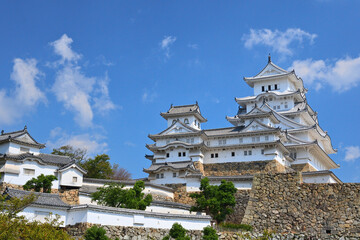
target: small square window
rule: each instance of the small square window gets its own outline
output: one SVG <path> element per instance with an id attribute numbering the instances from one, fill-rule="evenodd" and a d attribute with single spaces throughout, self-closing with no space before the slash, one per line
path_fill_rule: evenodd
<path id="1" fill-rule="evenodd" d="M 28 169 L 24 168 L 23 173 L 24 171 L 24 175 L 35 175 L 35 169 Z"/>
<path id="2" fill-rule="evenodd" d="M 73 177 L 73 183 L 76 183 L 77 181 L 77 177 Z"/>
<path id="3" fill-rule="evenodd" d="M 247 156 L 247 151 L 244 151 L 244 156 Z"/>
<path id="4" fill-rule="evenodd" d="M 218 153 L 215 153 L 215 158 L 218 158 Z"/>
<path id="5" fill-rule="evenodd" d="M 27 153 L 31 150 L 28 148 L 24 147 L 20 147 L 20 152 L 23 153 Z"/>
<path id="6" fill-rule="evenodd" d="M 211 157 L 212 158 L 214 158 L 214 154 L 212 152 Z"/>
<path id="7" fill-rule="evenodd" d="M 231 156 L 234 157 L 235 156 L 235 152 L 231 152 Z"/>
<path id="8" fill-rule="evenodd" d="M 173 173 L 173 178 L 174 178 L 178 175 L 176 173 Z"/>
<path id="9" fill-rule="evenodd" d="M 178 152 L 178 157 L 181 157 L 181 152 Z"/>
<path id="10" fill-rule="evenodd" d="M 182 156 L 186 156 L 186 152 L 184 152 L 183 151 Z"/>
<path id="11" fill-rule="evenodd" d="M 166 158 L 169 158 L 170 154 L 168 153 L 166 153 Z"/>

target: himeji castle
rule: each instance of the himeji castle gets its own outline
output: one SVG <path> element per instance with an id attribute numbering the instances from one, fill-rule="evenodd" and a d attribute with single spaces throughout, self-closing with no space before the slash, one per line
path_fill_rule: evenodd
<path id="1" fill-rule="evenodd" d="M 151 162 L 151 166 L 143 170 L 149 174 L 148 181 L 159 184 L 186 184 L 188 191 L 198 190 L 200 179 L 207 176 L 213 184 L 219 183 L 221 179 L 231 179 L 237 188 L 251 188 L 253 174 L 264 172 L 286 172 L 297 171 L 302 172 L 303 182 L 314 183 L 330 183 L 341 182 L 330 170 L 340 167 L 328 155 L 336 152 L 332 145 L 330 135 L 320 127 L 316 113 L 309 105 L 306 98 L 307 90 L 304 86 L 303 80 L 295 74 L 295 71 L 287 71 L 274 64 L 269 56 L 267 65 L 257 74 L 252 77 L 245 77 L 244 81 L 254 90 L 254 96 L 234 98 L 239 107 L 235 115 L 225 117 L 232 127 L 209 129 L 204 130 L 201 125 L 208 121 L 202 114 L 198 103 L 190 105 L 175 106 L 171 105 L 169 110 L 160 114 L 167 122 L 167 129 L 157 134 L 148 135 L 155 143 L 146 145 L 153 155 L 145 155 Z"/>

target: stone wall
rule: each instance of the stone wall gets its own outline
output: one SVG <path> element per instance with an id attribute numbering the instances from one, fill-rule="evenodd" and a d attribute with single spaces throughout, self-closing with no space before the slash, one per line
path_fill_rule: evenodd
<path id="1" fill-rule="evenodd" d="M 76 205 L 80 203 L 79 198 L 79 193 L 78 189 L 51 189 L 51 193 L 54 194 L 59 194 L 61 199 L 66 203 L 70 204 L 71 205 Z M 23 190 L 23 186 L 14 184 L 10 184 L 4 182 L 0 184 L 0 193 L 2 193 L 6 188 L 6 187 L 14 189 Z"/>
<path id="2" fill-rule="evenodd" d="M 106 235 L 112 239 L 116 239 L 117 238 L 121 239 L 148 240 L 146 239 L 152 240 L 156 240 L 161 239 L 169 233 L 169 229 L 143 228 L 145 227 L 134 227 L 112 226 L 102 226 L 106 231 Z M 70 235 L 77 238 L 81 238 L 84 234 L 86 230 L 92 226 L 92 224 L 86 223 L 81 223 L 73 226 L 67 226 L 65 229 Z M 193 239 L 201 239 L 201 231 L 197 230 L 188 231 L 188 235 Z"/>
<path id="3" fill-rule="evenodd" d="M 233 209 L 234 209 L 233 213 L 227 216 L 227 217 L 225 221 L 228 222 L 240 224 L 245 214 L 245 210 L 246 210 L 248 204 L 250 192 L 250 190 L 238 190 L 235 195 L 236 203 L 236 204 Z"/>
<path id="4" fill-rule="evenodd" d="M 307 172 L 318 171 L 315 168 L 308 163 L 304 163 L 306 164 L 300 164 L 292 165 L 291 168 L 298 172 Z"/>
<path id="5" fill-rule="evenodd" d="M 175 188 L 174 197 L 174 202 L 191 205 L 193 205 L 195 204 L 195 200 L 190 197 L 190 192 L 189 194 L 186 190 L 186 185 L 179 185 L 175 186 L 171 186 Z"/>
<path id="6" fill-rule="evenodd" d="M 111 226 L 101 226 L 106 230 L 106 234 L 110 239 L 137 240 L 160 240 L 169 233 L 169 230 L 165 229 L 146 228 L 140 227 L 133 227 Z M 218 232 L 219 239 L 224 240 L 240 240 L 249 239 L 244 237 L 246 235 L 250 236 L 250 240 L 251 239 L 256 239 L 262 235 L 262 233 L 236 232 Z M 87 229 L 93 225 L 91 224 L 85 223 L 81 223 L 73 226 L 67 226 L 65 229 L 69 234 L 77 239 L 82 239 Z M 295 240 L 305 240 L 316 239 L 311 236 L 306 234 L 300 233 L 301 234 L 293 233 L 277 233 L 273 235 L 272 240 L 286 240 L 290 239 Z M 196 230 L 186 232 L 192 240 L 202 240 L 202 231 Z M 356 238 L 343 238 L 339 235 L 330 235 L 325 238 L 321 239 L 329 239 L 333 240 L 346 239 L 358 239 Z"/>
<path id="7" fill-rule="evenodd" d="M 262 161 L 240 162 L 217 163 L 213 164 L 203 164 L 203 168 L 204 170 L 205 176 L 232 176 L 247 175 L 251 174 L 252 175 L 258 173 L 272 173 L 287 172 L 292 170 L 285 167 L 275 160 L 269 161 Z"/>
<path id="8" fill-rule="evenodd" d="M 305 233 L 315 237 L 326 238 L 330 236 L 353 236 L 360 239 L 360 183 L 322 184 L 302 184 L 301 173 L 279 173 L 277 174 L 260 174 L 255 176 L 253 180 L 253 184 L 247 208 L 242 223 L 252 225 L 256 231 L 260 232 L 264 229 L 274 229 L 278 232 L 293 233 Z"/>
<path id="9" fill-rule="evenodd" d="M 79 194 L 79 190 L 77 189 L 60 189 L 59 192 L 60 198 L 66 203 L 72 205 L 76 205 L 80 204 Z"/>

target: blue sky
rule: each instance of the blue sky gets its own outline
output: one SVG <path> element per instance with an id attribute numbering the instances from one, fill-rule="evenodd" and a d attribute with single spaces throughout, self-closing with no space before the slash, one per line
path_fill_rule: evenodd
<path id="1" fill-rule="evenodd" d="M 86 146 L 90 155 L 106 152 L 111 157 L 111 161 L 129 170 L 134 178 L 147 176 L 142 172 L 142 167 L 148 167 L 150 163 L 144 156 L 148 151 L 144 145 L 151 142 L 146 135 L 158 133 L 166 127 L 166 121 L 160 117 L 159 112 L 168 110 L 170 104 L 191 104 L 198 100 L 203 114 L 209 121 L 202 128 L 230 127 L 224 116 L 236 114 L 237 106 L 233 98 L 252 95 L 252 89 L 241 79 L 245 76 L 253 76 L 263 68 L 267 61 L 267 54 L 271 53 L 273 62 L 286 69 L 294 68 L 309 90 L 307 96 L 309 103 L 319 114 L 319 122 L 323 129 L 328 131 L 338 153 L 331 156 L 342 167 L 334 172 L 345 182 L 360 181 L 359 99 L 360 63 L 360 1 L 319 0 L 313 1 L 100 1 L 0 1 L 0 127 L 6 131 L 21 129 L 26 124 L 29 130 L 38 141 L 47 143 L 48 150 L 63 145 Z"/>

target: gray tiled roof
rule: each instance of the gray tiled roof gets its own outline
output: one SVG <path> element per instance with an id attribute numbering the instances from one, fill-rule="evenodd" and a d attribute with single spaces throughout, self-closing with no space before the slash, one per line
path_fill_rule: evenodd
<path id="1" fill-rule="evenodd" d="M 66 169 L 68 167 L 74 164 L 82 171 L 86 173 L 87 171 L 78 164 L 74 161 L 76 160 L 73 160 L 68 163 L 59 168 L 58 170 Z"/>
<path id="2" fill-rule="evenodd" d="M 155 171 L 163 167 L 170 167 L 174 169 L 186 169 L 188 168 L 197 171 L 194 167 L 192 161 L 185 161 L 181 162 L 174 162 L 156 163 L 152 164 L 149 168 L 143 170 L 146 171 Z"/>
<path id="3" fill-rule="evenodd" d="M 194 104 L 190 105 L 175 106 L 171 106 L 167 113 L 173 114 L 184 113 L 197 111 L 200 112 L 199 108 L 197 104 Z"/>
<path id="4" fill-rule="evenodd" d="M 191 206 L 191 205 L 184 204 L 175 202 L 165 201 L 160 201 L 154 200 L 151 202 L 151 206 L 160 206 L 164 207 L 177 208 L 181 209 L 190 210 Z"/>
<path id="5" fill-rule="evenodd" d="M 0 142 L 4 142 L 11 141 L 22 143 L 29 145 L 36 146 L 42 148 L 46 147 L 45 146 L 45 144 L 42 144 L 36 141 L 27 131 L 27 127 L 25 125 L 24 129 L 17 131 L 5 133 L 2 129 L 0 137 Z M 31 139 L 25 138 L 18 138 L 23 135 L 24 135 L 27 134 L 30 138 Z"/>
<path id="6" fill-rule="evenodd" d="M 203 130 L 206 135 L 209 136 L 221 135 L 232 134 L 240 133 L 245 127 L 243 126 L 239 126 L 237 127 L 222 128 L 214 129 Z"/>
<path id="7" fill-rule="evenodd" d="M 5 158 L 15 160 L 23 160 L 27 158 L 34 158 L 38 159 L 43 162 L 47 164 L 56 165 L 62 166 L 67 164 L 71 162 L 72 160 L 67 156 L 63 156 L 51 154 L 47 154 L 41 153 L 37 155 L 35 155 L 31 153 L 24 153 L 22 154 L 6 154 L 0 155 L 0 158 Z"/>
<path id="8" fill-rule="evenodd" d="M 5 194 L 9 196 L 11 198 L 15 197 L 20 199 L 31 194 L 33 194 L 38 198 L 31 204 L 48 206 L 63 207 L 69 207 L 71 206 L 63 202 L 58 194 L 43 193 L 27 191 L 8 188 L 7 188 L 4 193 Z"/>

